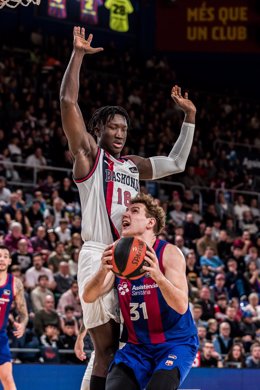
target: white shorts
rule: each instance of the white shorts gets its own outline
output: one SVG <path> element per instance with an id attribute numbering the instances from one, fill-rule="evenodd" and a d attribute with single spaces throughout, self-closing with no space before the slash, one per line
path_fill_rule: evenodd
<path id="1" fill-rule="evenodd" d="M 85 284 L 99 269 L 102 254 L 107 245 L 96 242 L 89 241 L 84 243 L 80 252 L 79 259 L 77 280 L 78 278 L 79 293 L 83 314 L 83 322 L 86 329 L 91 329 L 106 323 L 111 319 L 112 319 L 119 323 L 119 307 L 116 289 L 112 289 L 109 293 L 99 298 L 94 303 L 85 303 L 82 298 Z"/>

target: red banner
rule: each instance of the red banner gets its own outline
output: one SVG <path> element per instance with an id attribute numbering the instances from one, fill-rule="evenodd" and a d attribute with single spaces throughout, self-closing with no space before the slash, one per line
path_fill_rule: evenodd
<path id="1" fill-rule="evenodd" d="M 94 25 L 98 23 L 98 7 L 104 4 L 102 0 L 80 0 L 80 17 L 81 21 L 85 22 L 90 25 Z"/>
<path id="2" fill-rule="evenodd" d="M 160 50 L 182 51 L 235 52 L 260 52 L 260 8 L 258 3 L 260 0 L 209 0 L 205 1 L 201 0 L 157 0 L 156 7 L 156 47 Z"/>
<path id="3" fill-rule="evenodd" d="M 66 4 L 66 0 L 48 0 L 48 15 L 56 18 L 63 19 L 67 18 Z"/>

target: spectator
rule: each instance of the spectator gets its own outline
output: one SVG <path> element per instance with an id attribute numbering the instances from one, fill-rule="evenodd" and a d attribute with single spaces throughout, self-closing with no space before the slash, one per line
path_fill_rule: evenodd
<path id="1" fill-rule="evenodd" d="M 194 221 L 194 217 L 192 213 L 188 213 L 186 216 L 186 218 L 183 225 L 184 229 L 184 235 L 185 239 L 189 246 L 194 245 L 195 245 L 196 241 L 200 236 L 200 232 L 199 227 Z"/>
<path id="2" fill-rule="evenodd" d="M 204 321 L 206 321 L 211 318 L 214 318 L 215 311 L 214 308 L 214 304 L 210 299 L 210 291 L 208 287 L 207 286 L 203 286 L 200 292 L 200 297 L 197 303 L 202 306 L 202 314 L 201 319 Z"/>
<path id="3" fill-rule="evenodd" d="M 246 268 L 246 266 L 243 254 L 242 253 L 242 245 L 238 243 L 234 242 L 233 248 L 232 250 L 232 254 L 231 258 L 235 260 L 237 264 L 237 268 L 239 272 L 244 273 Z"/>
<path id="4" fill-rule="evenodd" d="M 74 233 L 71 238 L 71 242 L 68 245 L 66 249 L 66 253 L 70 256 L 71 256 L 75 249 L 81 249 L 82 243 L 81 235 L 78 233 Z"/>
<path id="5" fill-rule="evenodd" d="M 43 224 L 43 214 L 41 210 L 41 204 L 39 200 L 38 199 L 34 199 L 26 214 L 35 232 L 39 226 Z"/>
<path id="6" fill-rule="evenodd" d="M 59 348 L 63 350 L 72 350 L 72 352 L 70 353 L 62 354 L 61 357 L 61 362 L 67 364 L 74 364 L 78 363 L 78 359 L 75 354 L 73 350 L 74 350 L 75 343 L 77 338 L 77 335 L 75 331 L 75 325 L 73 321 L 68 321 L 68 320 L 64 322 L 63 333 L 60 337 L 59 340 Z"/>
<path id="7" fill-rule="evenodd" d="M 200 367 L 206 367 L 210 368 L 213 367 L 223 367 L 223 366 L 220 355 L 214 350 L 214 346 L 212 342 L 208 341 L 204 344 L 202 355 L 201 353 Z"/>
<path id="8" fill-rule="evenodd" d="M 224 295 L 218 295 L 215 306 L 214 305 L 215 311 L 215 318 L 220 322 L 224 321 L 227 317 L 226 313 L 227 305 L 227 297 Z"/>
<path id="9" fill-rule="evenodd" d="M 53 296 L 49 295 L 48 294 L 45 298 L 44 303 L 44 308 L 36 313 L 35 315 L 34 322 L 34 329 L 37 336 L 40 337 L 44 334 L 45 327 L 49 325 L 52 325 L 60 329 L 60 320 L 58 315 L 55 310 Z"/>
<path id="10" fill-rule="evenodd" d="M 202 352 L 203 346 L 204 346 L 206 341 L 207 341 L 206 337 L 207 333 L 207 331 L 206 327 L 199 325 L 201 326 L 198 326 L 197 330 L 198 330 L 199 346 L 199 350 L 201 350 Z"/>
<path id="11" fill-rule="evenodd" d="M 55 285 L 53 274 L 51 270 L 45 267 L 43 267 L 43 259 L 41 254 L 36 252 L 33 256 L 33 266 L 26 271 L 25 276 L 25 282 L 26 288 L 31 290 L 37 286 L 39 275 L 46 275 L 48 279 L 48 287 L 52 290 L 54 289 Z"/>
<path id="12" fill-rule="evenodd" d="M 62 333 L 64 330 L 65 322 L 69 321 L 74 323 L 75 333 L 77 336 L 79 333 L 79 319 L 75 317 L 74 311 L 75 311 L 73 306 L 69 305 L 68 305 L 64 307 L 64 311 L 62 315 L 60 312 L 60 317 Z"/>
<path id="13" fill-rule="evenodd" d="M 229 304 L 226 310 L 226 315 L 225 322 L 228 322 L 230 326 L 231 330 L 230 336 L 233 338 L 240 337 L 242 334 L 240 326 L 240 318 L 237 317 L 237 308 L 231 305 L 234 305 L 234 301 L 233 303 Z M 242 313 L 241 316 L 242 318 Z"/>
<path id="14" fill-rule="evenodd" d="M 237 343 L 231 347 L 231 348 L 224 360 L 224 367 L 231 368 L 245 368 L 246 366 L 245 359 L 245 355 L 242 347 L 241 344 Z"/>
<path id="15" fill-rule="evenodd" d="M 33 249 L 30 241 L 27 237 L 22 234 L 22 227 L 20 223 L 18 222 L 12 222 L 10 229 L 10 233 L 7 234 L 4 240 L 4 245 L 6 245 L 11 254 L 12 254 L 18 250 L 18 242 L 22 239 L 23 239 L 27 242 L 28 248 L 28 253 L 32 253 Z"/>
<path id="16" fill-rule="evenodd" d="M 80 249 L 75 248 L 71 256 L 71 258 L 68 262 L 69 266 L 69 271 L 70 275 L 74 277 L 75 279 L 77 276 L 78 268 L 78 264 Z"/>
<path id="17" fill-rule="evenodd" d="M 247 299 L 248 288 L 248 284 L 244 276 L 241 272 L 238 271 L 238 265 L 236 260 L 232 258 L 230 259 L 229 259 L 227 264 L 228 266 L 228 271 L 226 275 L 226 287 L 228 288 L 229 292 L 229 298 L 236 297 L 237 297 L 242 301 Z"/>
<path id="18" fill-rule="evenodd" d="M 184 241 L 183 236 L 180 235 L 176 235 L 175 238 L 174 242 L 175 244 L 180 250 L 182 252 L 185 258 L 187 256 L 190 250 L 189 248 L 184 245 Z"/>
<path id="19" fill-rule="evenodd" d="M 81 234 L 81 217 L 78 215 L 74 215 L 72 219 L 71 226 L 71 233 L 72 235 L 76 233 Z"/>
<path id="20" fill-rule="evenodd" d="M 10 201 L 11 192 L 6 186 L 6 179 L 2 176 L 0 176 L 0 204 L 5 205 L 3 204 L 8 204 Z"/>
<path id="21" fill-rule="evenodd" d="M 66 291 L 70 289 L 71 285 L 74 280 L 72 276 L 69 273 L 69 266 L 68 262 L 64 261 L 61 261 L 58 268 L 58 272 L 54 274 L 54 279 L 56 283 L 55 294 L 56 298 L 59 298 L 61 294 L 65 293 Z"/>
<path id="22" fill-rule="evenodd" d="M 222 273 L 220 273 L 215 276 L 215 284 L 212 286 L 210 286 L 211 298 L 212 301 L 215 302 L 217 301 L 219 296 L 223 296 L 223 294 L 227 301 L 228 297 L 228 291 L 226 287 L 224 286 L 225 284 L 225 275 Z"/>
<path id="23" fill-rule="evenodd" d="M 253 322 L 256 322 L 257 327 L 260 328 L 260 312 L 259 297 L 257 293 L 250 293 L 248 297 L 249 304 L 246 306 L 245 306 L 244 310 L 252 313 L 252 318 Z"/>
<path id="24" fill-rule="evenodd" d="M 234 213 L 236 217 L 239 221 L 241 221 L 243 217 L 243 212 L 246 211 L 250 211 L 250 210 L 249 206 L 245 204 L 245 201 L 243 196 L 242 195 L 238 195 L 236 203 L 234 207 Z"/>
<path id="25" fill-rule="evenodd" d="M 221 272 L 223 271 L 224 267 L 223 261 L 217 256 L 215 255 L 213 247 L 208 246 L 205 251 L 203 255 L 203 256 L 200 257 L 200 265 L 203 266 L 205 266 L 204 265 L 208 267 L 209 271 L 216 273 Z"/>
<path id="26" fill-rule="evenodd" d="M 214 318 L 212 318 L 208 320 L 207 334 L 206 336 L 207 340 L 212 341 L 213 341 L 214 337 L 218 334 L 218 324 L 216 319 Z"/>
<path id="27" fill-rule="evenodd" d="M 260 259 L 257 248 L 253 246 L 251 246 L 248 250 L 248 254 L 246 255 L 244 259 L 247 266 L 251 261 L 256 263 L 256 267 L 260 272 Z"/>
<path id="28" fill-rule="evenodd" d="M 247 357 L 246 362 L 246 367 L 249 368 L 260 368 L 260 344 L 258 343 L 254 343 L 251 345 L 250 352 L 250 356 Z"/>
<path id="29" fill-rule="evenodd" d="M 217 244 L 217 249 L 220 259 L 221 259 L 225 262 L 229 257 L 231 257 L 231 245 L 230 239 L 227 234 L 227 231 L 225 230 L 221 230 L 219 236 Z"/>
<path id="30" fill-rule="evenodd" d="M 196 245 L 197 247 L 197 251 L 200 256 L 203 256 L 205 252 L 207 247 L 209 247 L 213 248 L 214 251 L 217 255 L 217 245 L 216 241 L 212 240 L 212 228 L 208 226 L 207 225 L 204 235 L 199 239 L 198 240 Z"/>
<path id="31" fill-rule="evenodd" d="M 253 321 L 253 316 L 252 312 L 248 311 L 244 311 L 242 317 L 242 323 L 240 324 L 240 328 L 243 335 L 245 336 L 247 335 L 251 336 L 251 339 L 253 339 L 256 332 L 257 328 L 256 324 Z"/>
<path id="32" fill-rule="evenodd" d="M 239 223 L 239 226 L 241 230 L 247 230 L 250 234 L 254 235 L 258 232 L 258 228 L 255 222 L 252 214 L 250 210 L 249 210 L 242 212 L 242 218 Z"/>
<path id="33" fill-rule="evenodd" d="M 259 294 L 260 292 L 260 281 L 259 274 L 260 276 L 260 271 L 258 268 L 257 270 L 256 264 L 252 259 L 247 266 L 247 271 L 244 275 L 246 279 L 250 286 L 251 291 Z"/>
<path id="34" fill-rule="evenodd" d="M 215 350 L 219 355 L 227 355 L 232 345 L 233 341 L 230 335 L 231 330 L 230 326 L 228 322 L 222 322 L 219 327 L 219 335 L 215 338 L 213 342 Z"/>
<path id="35" fill-rule="evenodd" d="M 200 278 L 199 275 L 199 268 L 196 264 L 196 258 L 194 253 L 192 252 L 191 252 L 187 254 L 186 259 L 186 275 L 193 294 L 197 296 L 199 291 L 202 287 L 202 283 Z"/>
<path id="36" fill-rule="evenodd" d="M 69 228 L 68 227 L 68 222 L 65 218 L 61 218 L 59 222 L 59 226 L 55 228 L 55 232 L 56 232 L 59 238 L 59 241 L 63 243 L 63 244 L 67 244 L 71 239 L 71 232 Z"/>
<path id="37" fill-rule="evenodd" d="M 38 147 L 37 147 L 34 152 L 33 154 L 29 155 L 26 159 L 26 165 L 31 168 L 32 167 L 36 167 L 48 165 L 47 164 L 45 157 L 44 157 L 42 152 L 42 148 Z"/>
<path id="38" fill-rule="evenodd" d="M 193 319 L 197 328 L 200 326 L 208 327 L 207 326 L 207 322 L 202 320 L 201 318 L 203 313 L 203 309 L 201 305 L 195 303 L 192 309 L 192 313 Z"/>
<path id="39" fill-rule="evenodd" d="M 58 197 L 54 199 L 53 203 L 53 207 L 46 209 L 44 213 L 44 218 L 50 216 L 48 215 L 52 215 L 54 217 L 53 228 L 55 228 L 59 226 L 60 219 L 61 219 L 65 217 L 66 208 L 65 210 L 65 204 L 63 200 L 60 198 Z"/>
<path id="40" fill-rule="evenodd" d="M 64 248 L 64 244 L 62 242 L 58 241 L 56 244 L 55 251 L 51 253 L 48 259 L 48 268 L 50 268 L 54 274 L 58 272 L 60 263 L 66 261 L 64 262 L 68 262 L 69 258 L 69 257 L 66 253 Z"/>
<path id="41" fill-rule="evenodd" d="M 36 231 L 36 235 L 34 236 L 30 239 L 34 252 L 39 252 L 43 254 L 43 255 L 47 255 L 49 252 L 49 246 L 47 241 L 45 237 L 46 237 L 46 230 L 44 226 L 38 226 L 37 230 Z"/>
<path id="42" fill-rule="evenodd" d="M 22 209 L 18 208 L 15 212 L 14 220 L 20 223 L 22 227 L 22 234 L 23 234 L 28 237 L 30 237 L 32 228 L 31 229 L 31 224 L 29 220 Z"/>
<path id="43" fill-rule="evenodd" d="M 60 359 L 58 351 L 59 345 L 59 329 L 57 325 L 53 323 L 45 323 L 44 327 L 44 331 L 41 335 L 40 337 L 41 347 L 41 355 L 40 360 L 41 362 L 50 364 L 53 363 L 59 363 Z"/>
<path id="44" fill-rule="evenodd" d="M 217 196 L 216 209 L 218 216 L 221 220 L 221 221 L 226 222 L 226 218 L 230 216 L 233 216 L 233 208 L 232 204 L 228 201 L 226 200 L 225 195 L 222 191 L 219 191 Z"/>
<path id="45" fill-rule="evenodd" d="M 30 295 L 32 304 L 33 310 L 35 313 L 43 309 L 46 296 L 51 296 L 54 298 L 52 291 L 48 288 L 49 281 L 47 276 L 43 274 L 38 277 L 38 285 L 33 289 L 32 290 Z"/>
<path id="46" fill-rule="evenodd" d="M 172 210 L 169 214 L 169 215 L 175 226 L 182 226 L 184 221 L 185 221 L 186 214 L 182 211 L 182 205 L 181 201 L 175 201 L 173 205 L 174 205 L 174 210 Z"/>
<path id="47" fill-rule="evenodd" d="M 11 255 L 12 259 L 12 265 L 19 265 L 23 274 L 24 273 L 32 266 L 32 253 L 29 253 L 28 245 L 28 241 L 23 238 L 18 241 L 17 247 L 18 245 L 18 250 L 16 251 Z"/>
<path id="48" fill-rule="evenodd" d="M 71 180 L 67 177 L 65 177 L 62 182 L 62 184 L 59 190 L 59 194 L 61 198 L 62 199 L 63 199 L 66 204 L 70 204 L 74 202 L 76 198 L 76 191 L 74 190 L 73 189 Z"/>
<path id="49" fill-rule="evenodd" d="M 53 228 L 47 230 L 46 241 L 47 239 L 49 249 L 50 251 L 54 251 L 56 247 L 57 242 L 59 241 L 59 237 L 58 236 L 55 232 Z"/>
<path id="50" fill-rule="evenodd" d="M 82 311 L 79 298 L 77 281 L 72 281 L 71 284 L 70 288 L 62 294 L 59 300 L 57 308 L 58 313 L 63 315 L 65 311 L 65 306 L 69 306 L 73 307 L 74 311 L 74 315 L 79 319 L 82 315 Z"/>
<path id="51" fill-rule="evenodd" d="M 200 277 L 202 285 L 205 285 L 209 287 L 214 285 L 215 275 L 214 273 L 209 270 L 208 266 L 204 265 L 201 267 L 200 276 Z"/>

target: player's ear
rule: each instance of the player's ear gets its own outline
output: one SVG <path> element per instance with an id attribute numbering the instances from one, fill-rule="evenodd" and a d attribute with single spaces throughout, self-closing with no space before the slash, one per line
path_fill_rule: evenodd
<path id="1" fill-rule="evenodd" d="M 101 132 L 100 128 L 96 127 L 94 129 L 94 133 L 97 138 L 100 138 L 101 136 Z"/>
<path id="2" fill-rule="evenodd" d="M 151 217 L 152 218 L 149 218 L 148 224 L 149 228 L 154 228 L 154 227 L 156 224 L 156 219 Z"/>

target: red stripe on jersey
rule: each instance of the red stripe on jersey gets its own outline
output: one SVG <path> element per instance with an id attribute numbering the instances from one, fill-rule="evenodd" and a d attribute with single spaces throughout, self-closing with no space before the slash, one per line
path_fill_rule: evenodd
<path id="1" fill-rule="evenodd" d="M 131 294 L 120 295 L 120 291 L 118 290 L 119 299 L 121 312 L 124 319 L 124 322 L 127 329 L 128 335 L 128 342 L 130 342 L 134 344 L 138 344 L 136 333 L 134 329 L 133 322 L 131 319 L 131 310 L 130 306 L 131 298 Z M 120 284 L 127 283 L 127 288 L 131 291 L 132 286 L 130 281 L 126 280 L 122 282 L 122 278 Z M 119 287 L 119 286 L 120 285 L 116 286 Z"/>
<path id="2" fill-rule="evenodd" d="M 166 341 L 164 334 L 164 330 L 162 324 L 160 309 L 160 306 L 157 293 L 157 289 L 156 288 L 152 288 L 149 295 L 144 295 L 144 300 L 146 304 L 147 312 L 148 313 L 152 313 L 152 316 L 148 317 L 147 324 L 148 322 L 148 327 L 149 331 L 150 341 L 152 344 L 163 343 Z M 154 282 L 152 279 L 148 278 L 144 281 L 144 285 L 149 285 L 153 283 Z M 159 328 L 159 333 L 158 331 Z"/>
<path id="3" fill-rule="evenodd" d="M 116 238 L 119 238 L 120 236 L 118 231 L 112 221 L 111 214 L 113 197 L 114 187 L 114 183 L 112 180 L 108 182 L 106 188 L 106 196 L 105 194 L 106 207 L 110 222 L 114 231 Z M 112 161 L 110 161 L 109 168 L 112 172 L 114 167 L 114 162 Z"/>
<path id="4" fill-rule="evenodd" d="M 94 165 L 91 170 L 88 174 L 88 175 L 80 179 L 75 179 L 74 177 L 74 181 L 77 183 L 81 183 L 85 181 L 91 177 L 96 169 L 99 159 L 101 151 L 100 147 L 99 149 L 98 147 L 98 152 L 95 160 Z"/>

